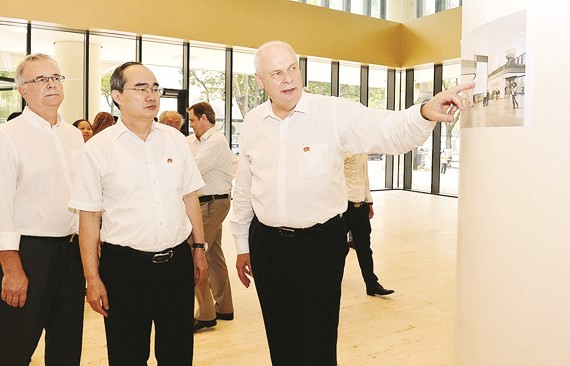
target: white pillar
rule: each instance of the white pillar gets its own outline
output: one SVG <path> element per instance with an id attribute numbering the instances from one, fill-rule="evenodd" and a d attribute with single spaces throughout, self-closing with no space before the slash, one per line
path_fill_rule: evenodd
<path id="1" fill-rule="evenodd" d="M 455 347 L 454 366 L 538 366 L 570 366 L 570 251 L 570 158 L 567 69 L 570 62 L 570 50 L 568 46 L 566 4 L 558 0 L 546 2 L 515 0 L 463 0 L 463 36 L 482 25 L 522 10 L 527 10 L 527 43 L 525 127 L 486 127 L 461 130 L 461 162 L 458 217 L 458 245 Z M 487 42 L 497 42 L 498 37 Z"/>
<path id="2" fill-rule="evenodd" d="M 71 123 L 78 119 L 83 118 L 84 108 L 84 69 L 85 65 L 84 56 L 84 42 L 78 41 L 57 41 L 55 44 L 55 57 L 62 73 L 66 78 L 64 82 L 64 89 L 65 97 L 59 111 L 67 122 Z M 91 120 L 98 111 L 99 105 L 99 96 L 101 88 L 101 46 L 94 44 L 90 44 L 89 57 L 90 68 L 89 73 L 89 119 Z"/>

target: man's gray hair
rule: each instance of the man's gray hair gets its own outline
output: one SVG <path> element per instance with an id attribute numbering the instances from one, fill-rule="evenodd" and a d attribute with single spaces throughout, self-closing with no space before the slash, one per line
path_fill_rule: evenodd
<path id="1" fill-rule="evenodd" d="M 181 114 L 176 111 L 170 110 L 165 110 L 160 114 L 158 119 L 160 123 L 162 121 L 166 113 L 175 113 L 179 117 L 181 122 L 181 126 L 183 126 L 185 121 Z"/>
<path id="2" fill-rule="evenodd" d="M 21 84 L 25 81 L 22 79 L 22 75 L 25 65 L 30 62 L 41 61 L 46 60 L 51 62 L 55 64 L 59 68 L 57 61 L 52 57 L 48 55 L 41 53 L 37 53 L 35 54 L 31 54 L 26 56 L 18 65 L 16 69 L 15 76 L 15 80 L 17 84 Z"/>
<path id="3" fill-rule="evenodd" d="M 255 54 L 254 62 L 255 70 L 259 76 L 262 70 L 261 63 L 261 59 L 263 55 L 264 52 L 270 47 L 278 45 L 287 48 L 297 57 L 297 55 L 294 49 L 287 43 L 282 41 L 274 40 L 275 41 L 270 41 L 263 44 L 259 47 Z"/>

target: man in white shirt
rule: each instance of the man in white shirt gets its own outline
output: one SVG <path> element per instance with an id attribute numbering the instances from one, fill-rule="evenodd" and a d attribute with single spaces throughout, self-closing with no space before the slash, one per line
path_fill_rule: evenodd
<path id="1" fill-rule="evenodd" d="M 231 151 L 227 140 L 223 134 L 216 126 L 215 112 L 208 102 L 200 102 L 188 108 L 190 125 L 196 133 L 187 137 L 189 144 L 197 165 L 206 185 L 198 192 L 204 228 L 205 239 L 209 244 L 209 248 L 206 254 L 208 265 L 208 279 L 196 287 L 196 297 L 199 307 L 196 313 L 194 327 L 195 331 L 217 325 L 216 319 L 227 320 L 233 320 L 234 311 L 228 272 L 222 248 L 222 223 L 229 212 L 230 204 L 230 194 L 237 163 L 237 158 Z"/>
<path id="2" fill-rule="evenodd" d="M 159 119 L 159 123 L 167 125 L 172 127 L 180 131 L 181 128 L 183 124 L 183 119 L 181 115 L 177 112 L 175 111 L 165 111 L 160 114 Z"/>
<path id="3" fill-rule="evenodd" d="M 382 296 L 389 295 L 395 291 L 386 289 L 378 282 L 378 277 L 374 274 L 374 269 L 370 238 L 371 230 L 370 221 L 374 215 L 373 203 L 369 185 L 368 168 L 368 155 L 347 153 L 344 160 L 344 173 L 347 187 L 348 201 L 348 208 L 342 216 L 347 228 L 352 234 L 353 241 L 362 275 L 366 286 L 367 295 L 372 296 L 378 295 Z"/>
<path id="4" fill-rule="evenodd" d="M 161 90 L 153 73 L 139 62 L 128 62 L 115 69 L 110 81 L 113 99 L 121 111 L 121 117 L 117 123 L 94 136 L 89 142 L 75 181 L 69 206 L 80 210 L 80 245 L 87 287 L 87 300 L 93 309 L 104 316 L 109 360 L 110 365 L 145 365 L 149 356 L 151 325 L 155 324 L 155 354 L 159 364 L 175 365 L 191 365 L 193 353 L 193 323 L 194 283 L 202 281 L 207 273 L 204 238 L 198 199 L 196 193 L 203 183 L 184 136 L 173 129 L 153 121 L 159 109 Z M 187 239 L 191 233 L 193 240 L 193 254 Z M 98 242 L 101 241 L 101 256 L 98 260 Z"/>
<path id="5" fill-rule="evenodd" d="M 63 77 L 55 60 L 45 54 L 31 54 L 18 65 L 15 76 L 19 92 L 28 104 L 21 115 L 0 127 L 0 254 L 2 289 L 0 305 L 0 365 L 12 366 L 29 364 L 43 330 L 46 332 L 45 365 L 79 365 L 81 356 L 85 285 L 77 241 L 77 214 L 67 207 L 72 183 L 76 170 L 76 163 L 83 151 L 83 139 L 80 131 L 62 119 L 58 109 L 64 98 Z"/>
<path id="6" fill-rule="evenodd" d="M 357 153 L 378 151 L 388 154 L 400 154 L 422 144 L 432 131 L 436 121 L 452 121 L 452 114 L 464 105 L 458 93 L 474 85 L 464 85 L 440 93 L 424 104 L 399 112 L 371 109 L 345 99 L 303 93 L 301 76 L 295 51 L 285 42 L 273 41 L 260 46 L 255 57 L 256 80 L 269 97 L 268 101 L 250 111 L 245 117 L 240 136 L 240 154 L 234 192 L 234 214 L 230 222 L 238 253 L 236 266 L 240 280 L 247 287 L 253 272 L 263 314 L 272 362 L 276 365 L 336 365 L 336 347 L 341 285 L 347 248 L 346 228 L 340 216 L 347 209 L 347 196 L 343 170 L 344 153 L 351 151 Z"/>

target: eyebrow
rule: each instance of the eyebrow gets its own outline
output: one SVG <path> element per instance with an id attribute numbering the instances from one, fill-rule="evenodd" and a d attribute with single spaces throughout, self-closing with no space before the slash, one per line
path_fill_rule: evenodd
<path id="1" fill-rule="evenodd" d="M 140 86 L 148 87 L 149 85 L 149 83 L 144 83 L 140 82 L 142 83 L 137 83 L 134 85 L 135 87 Z M 151 85 L 153 86 L 157 86 L 158 88 L 159 84 L 156 82 Z"/>
<path id="2" fill-rule="evenodd" d="M 61 74 L 55 73 L 50 76 L 45 75 L 41 75 L 34 77 L 34 79 L 42 77 L 50 77 L 57 76 L 61 76 Z"/>
<path id="3" fill-rule="evenodd" d="M 294 62 L 284 69 L 276 69 L 269 71 L 270 73 L 275 72 L 286 70 L 287 70 L 293 66 L 296 66 L 297 64 L 298 63 Z"/>

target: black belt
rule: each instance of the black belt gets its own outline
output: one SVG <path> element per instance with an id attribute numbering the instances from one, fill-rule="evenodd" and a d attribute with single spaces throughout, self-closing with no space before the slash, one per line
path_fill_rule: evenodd
<path id="1" fill-rule="evenodd" d="M 261 223 L 260 224 L 273 231 L 278 232 L 281 236 L 288 237 L 294 237 L 303 233 L 314 232 L 322 231 L 324 229 L 328 226 L 335 223 L 342 222 L 341 216 L 337 214 L 333 217 L 325 222 L 321 224 L 317 224 L 307 228 L 301 228 L 279 227 L 273 227 L 265 225 Z"/>
<path id="2" fill-rule="evenodd" d="M 21 235 L 21 237 L 24 237 L 36 240 L 47 241 L 53 241 L 70 242 L 75 242 L 76 240 L 75 239 L 79 236 L 75 233 L 69 235 L 61 237 L 55 237 L 39 236 Z"/>
<path id="3" fill-rule="evenodd" d="M 351 206 L 355 208 L 359 208 L 365 205 L 368 205 L 368 203 L 364 201 L 360 202 L 356 202 L 348 201 L 348 205 Z"/>
<path id="4" fill-rule="evenodd" d="M 200 196 L 199 198 L 199 202 L 201 203 L 205 203 L 218 199 L 227 199 L 229 198 L 229 194 L 221 194 L 219 195 L 208 195 Z"/>
<path id="5" fill-rule="evenodd" d="M 160 263 L 165 263 L 174 257 L 175 253 L 182 249 L 185 245 L 189 246 L 188 242 L 185 241 L 180 244 L 174 247 L 158 252 L 149 252 L 137 250 L 133 248 L 125 246 L 117 245 L 104 242 L 102 243 L 105 247 L 105 249 L 118 254 L 125 255 L 151 261 L 153 263 L 159 264 Z"/>

